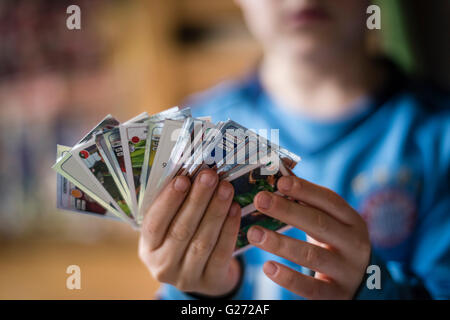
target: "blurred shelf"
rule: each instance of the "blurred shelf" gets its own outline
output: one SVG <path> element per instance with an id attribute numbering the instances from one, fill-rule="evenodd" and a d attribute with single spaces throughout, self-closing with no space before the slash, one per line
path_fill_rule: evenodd
<path id="1" fill-rule="evenodd" d="M 1 244 L 0 249 L 0 299 L 152 299 L 159 285 L 157 281 L 153 280 L 147 270 L 137 257 L 136 241 L 119 244 L 110 244 L 106 242 L 101 242 L 94 245 L 85 245 L 63 242 L 35 240 L 36 241 L 19 241 L 12 244 Z M 81 272 L 81 290 L 70 290 L 66 288 L 66 280 L 69 275 L 66 272 L 67 267 L 74 264 L 80 266 Z"/>
<path id="2" fill-rule="evenodd" d="M 186 21 L 189 21 L 197 23 L 215 23 L 219 20 L 223 20 L 228 18 L 239 17 L 241 14 L 240 10 L 236 3 L 232 0 L 176 0 L 178 5 L 178 10 L 180 17 Z"/>

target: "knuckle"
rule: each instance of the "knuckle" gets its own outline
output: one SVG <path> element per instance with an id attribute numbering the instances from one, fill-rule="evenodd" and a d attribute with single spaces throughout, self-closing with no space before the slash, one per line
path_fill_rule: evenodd
<path id="1" fill-rule="evenodd" d="M 333 206 L 335 211 L 339 208 L 347 205 L 346 201 L 338 194 L 334 191 L 328 188 L 323 187 L 325 188 L 323 189 L 327 194 L 329 201 Z"/>
<path id="2" fill-rule="evenodd" d="M 284 278 L 283 276 L 282 282 L 284 282 L 284 285 L 288 287 L 295 288 L 296 284 L 296 277 L 295 273 L 291 271 L 288 271 L 284 273 Z M 281 275 L 283 273 L 280 273 L 280 277 Z"/>
<path id="3" fill-rule="evenodd" d="M 173 239 L 181 242 L 186 241 L 191 237 L 193 233 L 188 226 L 185 225 L 180 223 L 175 223 L 175 225 L 171 228 L 170 229 L 169 233 L 169 237 Z"/>
<path id="4" fill-rule="evenodd" d="M 229 210 L 230 206 L 226 206 L 222 205 L 221 206 L 212 210 L 211 211 L 210 215 L 211 215 L 213 219 L 221 219 L 227 215 Z"/>
<path id="5" fill-rule="evenodd" d="M 320 294 L 319 289 L 320 291 L 320 286 L 314 285 L 308 285 L 310 286 L 305 286 L 306 296 L 311 300 L 316 300 L 320 299 Z"/>
<path id="6" fill-rule="evenodd" d="M 214 212 L 214 217 L 217 218 L 221 219 L 222 218 L 226 216 L 228 212 L 228 211 L 222 208 L 218 210 L 216 210 Z"/>
<path id="7" fill-rule="evenodd" d="M 270 208 L 270 211 L 275 212 L 273 211 L 291 212 L 291 201 L 285 202 L 285 199 L 282 197 L 274 194 L 273 196 L 272 194 L 272 204 Z"/>
<path id="8" fill-rule="evenodd" d="M 272 202 L 269 209 L 267 209 L 267 211 L 272 213 L 277 216 L 283 216 L 292 212 L 292 201 L 286 201 L 286 199 L 282 197 L 275 194 L 273 194 L 272 197 Z"/>
<path id="9" fill-rule="evenodd" d="M 181 279 L 180 279 L 176 282 L 175 286 L 180 290 L 186 292 L 195 291 L 195 288 L 193 284 L 193 283 L 194 282 L 186 277 Z"/>
<path id="10" fill-rule="evenodd" d="M 270 250 L 274 252 L 279 252 L 286 248 L 278 235 L 271 232 L 266 232 L 266 240 L 265 238 L 266 245 Z"/>
<path id="11" fill-rule="evenodd" d="M 316 223 L 317 229 L 319 233 L 320 234 L 322 235 L 328 233 L 330 228 L 329 222 L 327 220 L 324 214 L 319 213 L 318 215 L 317 213 Z"/>
<path id="12" fill-rule="evenodd" d="M 159 232 L 160 228 L 159 224 L 154 220 L 150 219 L 149 220 L 146 224 L 145 227 L 146 232 L 151 236 L 156 234 Z"/>
<path id="13" fill-rule="evenodd" d="M 138 251 L 138 256 L 140 259 L 145 265 L 149 265 L 149 264 L 152 260 L 152 256 L 153 252 L 148 243 L 145 239 L 141 236 L 139 240 Z"/>
<path id="14" fill-rule="evenodd" d="M 228 226 L 224 224 L 224 226 L 222 230 L 221 231 L 221 236 L 227 239 L 229 239 L 235 237 L 237 232 Z"/>
<path id="15" fill-rule="evenodd" d="M 140 261 L 146 266 L 148 266 L 148 264 L 149 260 L 147 255 L 140 250 L 139 249 L 138 256 Z"/>
<path id="16" fill-rule="evenodd" d="M 309 246 L 305 248 L 304 256 L 305 262 L 310 266 L 315 265 L 313 266 L 317 266 L 319 263 L 319 256 L 317 251 L 313 246 Z"/>
<path id="17" fill-rule="evenodd" d="M 285 208 L 283 208 L 284 213 L 287 214 L 291 214 L 295 215 L 298 211 L 298 202 L 292 201 L 286 201 L 285 204 Z M 285 199 L 281 199 L 284 201 L 285 201 Z"/>
<path id="18" fill-rule="evenodd" d="M 221 266 L 225 264 L 229 258 L 229 255 L 223 250 L 218 250 L 214 252 L 210 259 L 210 263 L 214 266 Z"/>
<path id="19" fill-rule="evenodd" d="M 207 241 L 199 239 L 194 239 L 191 243 L 191 253 L 195 256 L 203 256 L 208 255 L 211 251 L 213 247 L 213 243 L 211 241 Z"/>
<path id="20" fill-rule="evenodd" d="M 208 199 L 205 192 L 194 192 L 188 195 L 187 203 L 188 205 L 194 208 L 198 208 L 203 206 L 203 203 L 206 203 L 204 202 L 209 200 Z"/>
<path id="21" fill-rule="evenodd" d="M 139 245 L 138 251 L 138 255 L 139 257 L 142 262 L 147 263 L 149 256 L 149 252 L 145 249 L 143 245 Z"/>
<path id="22" fill-rule="evenodd" d="M 328 197 L 330 197 L 331 200 L 336 201 L 338 197 L 339 198 L 340 198 L 336 192 L 329 188 L 322 186 L 321 185 L 322 190 L 326 193 L 327 193 Z"/>
<path id="23" fill-rule="evenodd" d="M 166 283 L 170 283 L 171 281 L 172 276 L 170 271 L 169 270 L 169 269 L 163 267 L 159 267 L 152 270 L 151 271 L 152 274 L 155 279 L 159 282 Z"/>

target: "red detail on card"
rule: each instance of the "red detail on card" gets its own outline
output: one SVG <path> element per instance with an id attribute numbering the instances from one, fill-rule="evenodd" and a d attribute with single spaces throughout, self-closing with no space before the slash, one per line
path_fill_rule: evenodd
<path id="1" fill-rule="evenodd" d="M 85 150 L 81 150 L 79 154 L 81 158 L 86 159 L 89 157 L 89 152 Z"/>

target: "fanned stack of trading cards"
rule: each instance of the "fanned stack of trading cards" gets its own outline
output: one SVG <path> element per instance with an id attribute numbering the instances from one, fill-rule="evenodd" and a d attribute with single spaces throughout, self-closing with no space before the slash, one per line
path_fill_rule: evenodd
<path id="1" fill-rule="evenodd" d="M 121 220 L 138 229 L 146 212 L 163 188 L 176 176 L 185 175 L 193 180 L 202 169 L 209 168 L 216 170 L 221 180 L 228 180 L 235 188 L 234 200 L 241 206 L 242 212 L 241 226 L 236 245 L 235 253 L 241 252 L 249 246 L 246 235 L 248 229 L 253 225 L 260 225 L 271 230 L 280 231 L 288 227 L 282 222 L 258 212 L 253 205 L 253 198 L 261 190 L 276 192 L 276 180 L 283 175 L 292 175 L 291 171 L 300 160 L 298 156 L 282 148 L 263 137 L 231 120 L 214 124 L 207 118 L 193 118 L 189 109 L 175 107 L 151 116 L 144 113 L 123 123 L 108 115 L 73 147 L 57 145 L 57 160 L 53 168 L 57 173 L 57 206 L 61 209 Z"/>

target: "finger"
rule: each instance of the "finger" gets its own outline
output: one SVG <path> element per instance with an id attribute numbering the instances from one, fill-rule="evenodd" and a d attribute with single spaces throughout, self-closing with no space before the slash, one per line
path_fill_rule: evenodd
<path id="1" fill-rule="evenodd" d="M 263 266 L 263 271 L 271 280 L 290 291 L 307 299 L 313 300 L 326 299 L 335 299 L 339 297 L 339 290 L 333 283 L 313 278 L 302 274 L 282 264 L 272 261 L 268 261 Z"/>
<path id="2" fill-rule="evenodd" d="M 321 186 L 312 183 L 300 178 L 293 176 L 283 176 L 278 180 L 277 185 L 279 191 L 286 195 L 315 207 L 328 213 L 340 221 L 346 224 L 353 225 L 359 222 L 361 218 L 356 211 L 349 206 L 345 200 L 333 191 Z"/>
<path id="3" fill-rule="evenodd" d="M 343 263 L 337 255 L 330 251 L 315 245 L 280 234 L 276 232 L 259 227 L 251 227 L 247 235 L 250 243 L 264 250 L 284 258 L 297 264 L 318 272 L 324 273 L 335 279 L 345 278 L 346 274 L 343 274 Z"/>
<path id="4" fill-rule="evenodd" d="M 163 241 L 162 248 L 164 252 L 170 252 L 172 261 L 179 261 L 184 255 L 185 250 L 196 230 L 199 223 L 203 216 L 206 209 L 215 190 L 218 180 L 217 174 L 212 170 L 203 170 L 197 177 L 185 201 L 170 224 L 166 237 Z"/>
<path id="5" fill-rule="evenodd" d="M 200 267 L 205 265 L 212 251 L 215 246 L 224 222 L 229 211 L 233 197 L 234 190 L 232 184 L 226 181 L 221 181 L 203 217 L 197 230 L 188 246 L 182 263 L 185 274 L 190 274 L 195 278 L 203 273 L 204 269 Z"/>
<path id="6" fill-rule="evenodd" d="M 187 194 L 190 187 L 190 182 L 188 178 L 183 176 L 178 176 L 169 183 L 162 192 L 155 200 L 148 210 L 143 222 L 142 227 L 143 246 L 144 246 L 149 250 L 154 250 L 161 245 L 163 239 L 172 220 L 181 206 Z"/>
<path id="7" fill-rule="evenodd" d="M 224 223 L 217 242 L 208 260 L 204 273 L 205 277 L 214 277 L 220 272 L 228 268 L 236 245 L 237 235 L 239 231 L 241 216 L 241 211 L 240 206 L 236 203 L 232 203 L 229 213 Z"/>
<path id="8" fill-rule="evenodd" d="M 313 207 L 306 206 L 302 205 L 278 195 L 264 191 L 258 193 L 254 199 L 255 208 L 263 213 L 304 231 L 320 242 L 324 242 L 338 248 L 346 248 L 352 240 L 350 226 L 343 224 L 329 215 Z"/>

